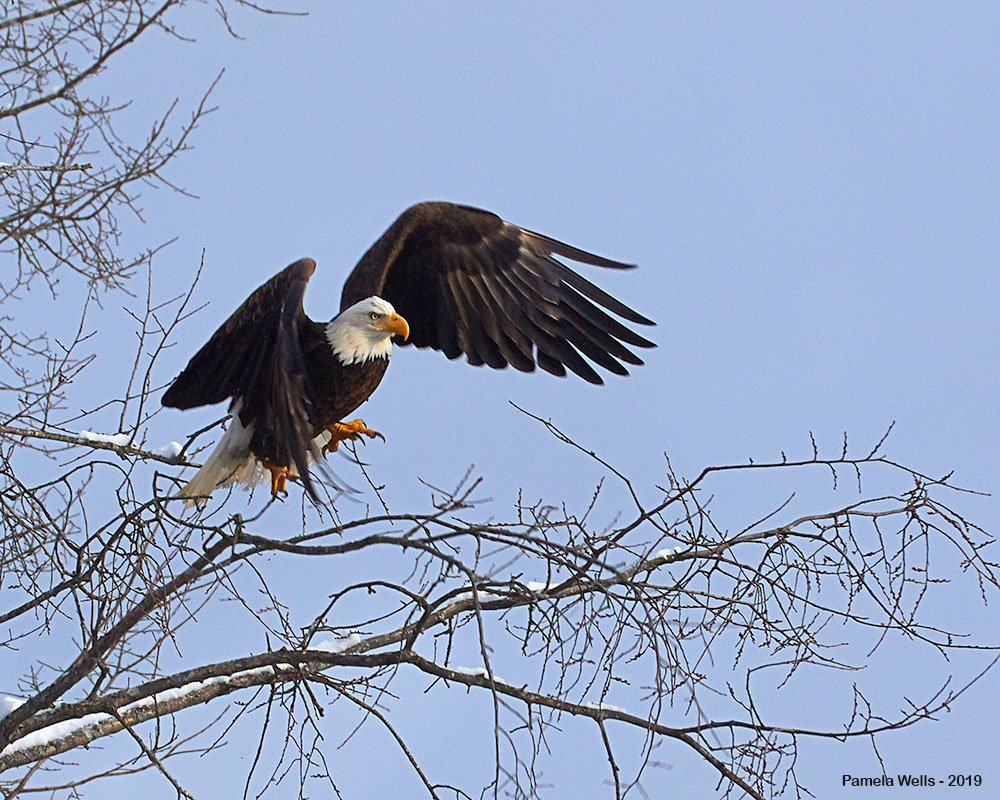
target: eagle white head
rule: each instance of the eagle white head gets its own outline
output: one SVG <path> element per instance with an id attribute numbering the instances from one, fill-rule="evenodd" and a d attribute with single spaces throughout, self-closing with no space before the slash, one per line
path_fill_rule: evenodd
<path id="1" fill-rule="evenodd" d="M 408 322 L 395 311 L 391 303 L 377 296 L 371 296 L 344 310 L 327 325 L 326 335 L 335 355 L 343 365 L 362 363 L 374 358 L 389 358 L 391 351 L 391 336 L 400 335 L 405 340 L 409 334 Z"/>

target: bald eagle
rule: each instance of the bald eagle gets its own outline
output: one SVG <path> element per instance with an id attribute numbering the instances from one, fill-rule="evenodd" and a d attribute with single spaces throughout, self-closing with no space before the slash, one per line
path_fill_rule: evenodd
<path id="1" fill-rule="evenodd" d="M 555 255 L 593 266 L 626 270 L 632 266 L 600 257 L 509 223 L 489 211 L 443 202 L 425 202 L 407 209 L 363 256 L 343 285 L 339 314 L 326 324 L 309 319 L 303 311 L 303 295 L 316 263 L 308 258 L 296 261 L 254 291 L 189 362 L 162 397 L 162 405 L 182 409 L 230 400 L 230 424 L 212 455 L 179 493 L 191 502 L 205 498 L 217 487 L 240 483 L 250 486 L 269 475 L 272 496 L 286 492 L 287 478 L 297 475 L 312 498 L 317 501 L 308 466 L 345 441 L 382 436 L 360 420 L 343 421 L 373 393 L 386 371 L 394 337 L 409 344 L 441 350 L 450 360 L 464 354 L 469 364 L 532 371 L 537 367 L 561 377 L 568 369 L 592 384 L 603 382 L 589 361 L 617 375 L 629 374 L 622 362 L 638 366 L 644 362 L 625 346 L 656 346 L 597 307 L 601 306 L 633 324 L 655 324 L 557 261 Z"/>

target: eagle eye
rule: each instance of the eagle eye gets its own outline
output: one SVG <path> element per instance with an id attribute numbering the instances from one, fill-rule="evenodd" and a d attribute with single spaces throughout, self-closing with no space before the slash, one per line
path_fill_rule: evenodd
<path id="1" fill-rule="evenodd" d="M 382 316 L 377 312 L 372 311 L 369 315 L 371 320 L 377 320 Z"/>

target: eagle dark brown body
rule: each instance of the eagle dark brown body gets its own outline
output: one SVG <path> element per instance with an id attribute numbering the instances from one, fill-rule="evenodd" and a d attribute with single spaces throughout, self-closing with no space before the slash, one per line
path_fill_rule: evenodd
<path id="1" fill-rule="evenodd" d="M 389 362 L 389 358 L 376 358 L 356 364 L 342 365 L 335 357 L 325 334 L 325 326 L 303 316 L 298 324 L 304 371 L 301 386 L 302 399 L 306 414 L 310 439 L 314 439 L 358 409 L 373 393 L 385 375 Z M 289 449 L 283 447 L 281 437 L 282 421 L 274 416 L 274 403 L 257 410 L 245 394 L 240 414 L 245 426 L 250 419 L 262 419 L 263 423 L 255 425 L 250 448 L 260 461 L 267 465 L 290 466 L 294 461 L 294 456 L 289 457 Z"/>
<path id="2" fill-rule="evenodd" d="M 308 399 L 309 417 L 314 437 L 355 411 L 366 401 L 379 385 L 388 367 L 388 358 L 380 358 L 346 366 L 341 365 L 335 357 L 321 325 L 308 319 L 310 332 L 300 334 L 306 374 L 305 392 Z"/>
<path id="3" fill-rule="evenodd" d="M 555 255 L 603 268 L 628 269 L 632 266 L 603 258 L 507 222 L 487 211 L 449 203 L 421 203 L 406 210 L 364 255 L 345 282 L 339 314 L 326 325 L 309 319 L 301 307 L 305 288 L 317 265 L 310 259 L 298 260 L 257 289 L 202 347 L 162 397 L 163 405 L 184 409 L 231 399 L 231 425 L 210 458 L 180 495 L 200 499 L 217 487 L 235 481 L 252 485 L 260 476 L 259 463 L 271 472 L 273 494 L 283 490 L 286 476 L 297 473 L 315 500 L 308 464 L 342 440 L 377 435 L 360 421 L 341 422 L 370 396 L 385 375 L 394 335 L 413 345 L 441 350 L 449 359 L 464 355 L 471 364 L 531 372 L 537 367 L 561 377 L 570 370 L 591 383 L 603 383 L 593 364 L 619 375 L 629 374 L 625 366 L 644 363 L 628 348 L 655 346 L 606 312 L 643 326 L 653 323 L 558 261 Z"/>

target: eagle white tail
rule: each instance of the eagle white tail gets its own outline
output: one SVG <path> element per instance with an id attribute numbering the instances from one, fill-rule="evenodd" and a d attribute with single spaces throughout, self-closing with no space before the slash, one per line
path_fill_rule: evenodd
<path id="1" fill-rule="evenodd" d="M 264 471 L 250 451 L 249 447 L 254 425 L 244 428 L 238 416 L 239 403 L 232 408 L 229 426 L 205 463 L 185 486 L 178 492 L 180 497 L 188 498 L 186 505 L 202 505 L 207 501 L 207 497 L 217 488 L 230 485 L 234 482 L 252 486 L 260 480 Z"/>
<path id="2" fill-rule="evenodd" d="M 217 488 L 240 484 L 249 489 L 270 478 L 268 472 L 250 451 L 249 447 L 253 432 L 253 423 L 244 428 L 238 415 L 241 403 L 237 400 L 230 413 L 231 418 L 228 428 L 205 463 L 179 492 L 179 497 L 187 498 L 185 503 L 188 507 L 205 504 L 209 495 Z M 322 459 L 322 449 L 332 437 L 328 431 L 322 431 L 312 442 L 309 455 L 310 464 Z M 298 471 L 292 466 L 289 475 L 296 476 Z"/>

